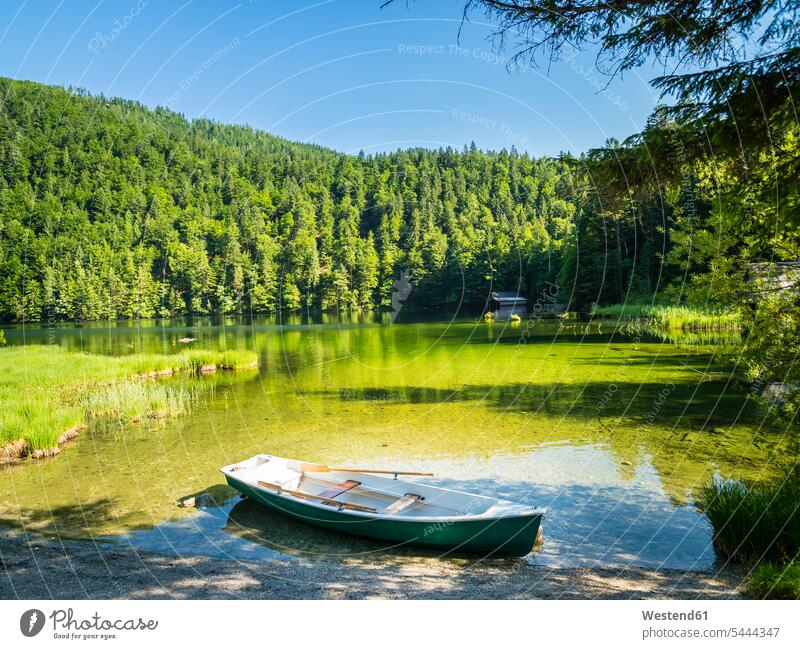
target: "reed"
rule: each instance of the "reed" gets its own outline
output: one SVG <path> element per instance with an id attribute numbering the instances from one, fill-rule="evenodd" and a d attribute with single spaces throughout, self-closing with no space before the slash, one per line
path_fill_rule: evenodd
<path id="1" fill-rule="evenodd" d="M 153 382 L 127 381 L 113 383 L 102 390 L 85 394 L 82 403 L 85 418 L 91 430 L 105 430 L 145 418 L 163 418 L 187 413 L 198 399 L 202 388 L 198 386 L 178 385 L 167 385 Z"/>
<path id="2" fill-rule="evenodd" d="M 666 329 L 717 330 L 735 329 L 739 327 L 741 319 L 739 312 L 734 310 L 723 311 L 695 308 L 684 306 L 655 306 L 648 310 L 647 317 L 654 326 Z"/>
<path id="3" fill-rule="evenodd" d="M 36 414 L 29 419 L 30 423 L 27 425 L 25 437 L 33 450 L 42 449 L 49 449 L 57 447 L 61 434 L 68 429 L 81 424 L 81 413 L 72 407 L 64 409 L 54 409 Z"/>
<path id="4" fill-rule="evenodd" d="M 124 365 L 130 368 L 133 373 L 139 375 L 146 375 L 153 372 L 178 372 L 188 369 L 189 363 L 185 354 L 172 354 L 168 355 L 146 354 L 134 354 L 129 356 L 120 358 L 120 362 Z"/>
<path id="5" fill-rule="evenodd" d="M 255 367 L 258 365 L 258 357 L 255 352 L 247 350 L 227 350 L 219 353 L 218 365 L 227 370 L 237 370 Z"/>
<path id="6" fill-rule="evenodd" d="M 615 319 L 622 321 L 640 320 L 642 324 L 661 331 L 678 330 L 712 331 L 717 330 L 737 330 L 741 324 L 741 314 L 735 310 L 720 310 L 708 308 L 691 307 L 681 305 L 677 306 L 634 304 L 618 304 L 600 307 L 595 305 L 592 309 L 591 314 L 596 317 Z"/>
<path id="7" fill-rule="evenodd" d="M 704 487 L 701 496 L 701 504 L 712 525 L 714 532 L 714 546 L 721 557 L 737 562 L 750 563 L 765 561 L 787 562 L 792 560 L 800 551 L 800 471 L 795 467 L 774 481 L 755 485 L 746 485 L 743 481 L 714 479 Z"/>
<path id="8" fill-rule="evenodd" d="M 228 350 L 220 352 L 215 352 L 203 350 L 192 350 L 185 353 L 188 369 L 196 373 L 206 370 L 217 369 L 236 370 L 258 366 L 258 358 L 255 352 L 247 350 Z"/>
<path id="9" fill-rule="evenodd" d="M 81 411 L 71 406 L 59 404 L 52 398 L 41 394 L 35 395 L 19 404 L 5 399 L 0 400 L 0 443 L 25 439 L 33 449 L 55 448 L 62 433 L 66 430 L 82 423 Z"/>
<path id="10" fill-rule="evenodd" d="M 220 360 L 220 354 L 204 350 L 193 350 L 186 353 L 188 368 L 193 372 L 198 373 L 207 369 L 216 369 Z"/>

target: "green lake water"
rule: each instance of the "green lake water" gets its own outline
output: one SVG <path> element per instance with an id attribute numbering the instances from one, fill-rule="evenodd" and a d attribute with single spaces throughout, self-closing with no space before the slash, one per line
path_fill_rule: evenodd
<path id="1" fill-rule="evenodd" d="M 262 366 L 256 371 L 220 374 L 196 380 L 214 384 L 193 414 L 171 420 L 132 425 L 111 433 L 86 433 L 52 460 L 0 467 L 0 523 L 35 533 L 129 543 L 154 552 L 246 559 L 370 555 L 376 553 L 424 554 L 411 548 L 394 549 L 314 528 L 241 500 L 224 485 L 218 467 L 261 452 L 334 464 L 354 464 L 435 472 L 436 484 L 546 507 L 543 547 L 527 560 L 549 566 L 620 565 L 705 569 L 715 564 L 710 525 L 694 503 L 698 488 L 712 476 L 765 478 L 792 442 L 785 431 L 768 429 L 744 389 L 732 384 L 713 339 L 678 341 L 616 332 L 611 324 L 534 322 L 486 324 L 469 320 L 391 323 L 387 317 L 365 315 L 342 322 L 335 317 L 293 318 L 281 323 L 271 318 L 210 320 L 171 324 L 59 325 L 47 330 L 4 326 L 9 344 L 50 344 L 111 355 L 145 351 L 177 352 L 185 348 L 176 340 L 189 335 L 200 348 L 246 348 L 258 351 Z M 177 508 L 177 500 L 197 494 L 197 508 Z"/>

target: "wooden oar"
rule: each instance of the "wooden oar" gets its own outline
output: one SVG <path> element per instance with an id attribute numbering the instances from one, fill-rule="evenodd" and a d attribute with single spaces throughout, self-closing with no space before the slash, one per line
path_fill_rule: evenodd
<path id="1" fill-rule="evenodd" d="M 402 471 L 369 469 L 362 468 L 332 467 L 322 464 L 300 463 L 300 472 L 329 472 L 333 471 L 352 472 L 377 474 L 398 475 L 433 476 L 433 473 L 425 472 Z"/>
<path id="2" fill-rule="evenodd" d="M 330 498 L 323 497 L 303 492 L 283 488 L 279 485 L 274 484 L 263 481 L 258 481 L 258 485 L 275 490 L 280 493 L 284 493 L 295 496 L 300 498 L 316 500 L 331 505 L 336 505 L 344 509 L 373 513 L 376 513 L 377 509 L 350 503 L 346 503 Z"/>

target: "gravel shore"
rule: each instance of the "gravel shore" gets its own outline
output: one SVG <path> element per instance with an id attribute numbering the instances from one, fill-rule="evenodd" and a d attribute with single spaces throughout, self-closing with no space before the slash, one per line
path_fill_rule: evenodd
<path id="1" fill-rule="evenodd" d="M 247 562 L 196 557 L 179 557 L 145 553 L 127 544 L 96 544 L 92 542 L 31 537 L 15 530 L 1 529 L 0 534 L 0 598 L 48 599 L 167 598 L 194 599 L 359 599 L 368 598 L 391 599 L 696 599 L 728 599 L 741 597 L 740 588 L 746 575 L 742 570 L 728 568 L 710 573 L 628 568 L 623 570 L 586 568 L 552 569 L 515 560 L 478 560 L 380 556 L 367 559 L 335 559 L 319 558 L 284 561 Z"/>

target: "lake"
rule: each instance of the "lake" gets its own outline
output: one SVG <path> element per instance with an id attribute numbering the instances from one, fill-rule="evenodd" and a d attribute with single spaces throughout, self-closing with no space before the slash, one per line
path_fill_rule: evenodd
<path id="1" fill-rule="evenodd" d="M 187 417 L 132 425 L 108 433 L 86 433 L 54 459 L 0 467 L 0 523 L 36 533 L 130 543 L 147 551 L 244 559 L 348 556 L 376 553 L 425 554 L 421 549 L 394 549 L 311 527 L 242 500 L 225 485 L 218 467 L 262 452 L 319 462 L 433 471 L 436 484 L 546 507 L 543 547 L 524 560 L 547 566 L 638 566 L 702 570 L 715 564 L 710 525 L 694 503 L 699 488 L 712 476 L 765 478 L 775 459 L 792 441 L 780 430 L 768 429 L 744 388 L 728 381 L 729 371 L 714 337 L 661 338 L 617 330 L 612 323 L 532 321 L 487 324 L 470 319 L 390 321 L 388 314 L 349 317 L 231 318 L 162 323 L 61 324 L 45 329 L 4 326 L 9 344 L 50 344 L 110 355 L 146 351 L 173 353 L 186 348 L 176 341 L 185 336 L 196 338 L 193 348 L 251 348 L 260 355 L 260 369 L 193 379 L 210 383 L 207 398 Z M 176 501 L 197 494 L 197 507 L 178 508 Z"/>

